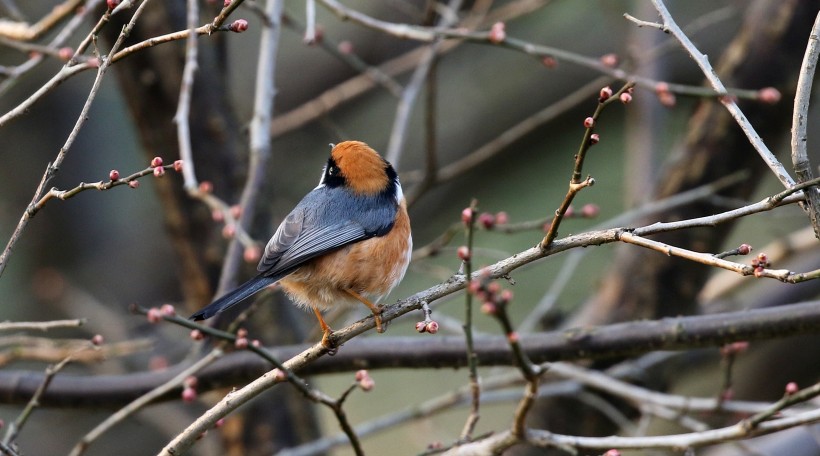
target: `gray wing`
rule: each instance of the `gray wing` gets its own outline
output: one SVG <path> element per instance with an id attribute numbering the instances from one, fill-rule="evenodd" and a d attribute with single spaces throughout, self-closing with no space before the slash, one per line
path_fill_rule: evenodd
<path id="1" fill-rule="evenodd" d="M 356 196 L 341 188 L 328 188 L 321 185 L 309 193 L 284 220 L 266 246 L 264 254 L 257 268 L 262 276 L 278 280 L 308 260 L 328 252 L 358 241 L 386 234 L 392 227 L 398 207 L 395 198 L 386 193 L 370 197 Z"/>
<path id="2" fill-rule="evenodd" d="M 257 268 L 259 272 L 266 276 L 285 275 L 308 260 L 356 241 L 371 237 L 359 223 L 350 220 L 320 225 L 314 225 L 307 221 L 303 210 L 297 207 L 282 223 L 268 243 L 263 256 Z"/>

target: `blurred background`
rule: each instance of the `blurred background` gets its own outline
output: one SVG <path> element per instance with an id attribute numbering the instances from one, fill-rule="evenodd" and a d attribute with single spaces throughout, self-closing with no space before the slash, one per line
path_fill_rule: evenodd
<path id="1" fill-rule="evenodd" d="M 583 119 L 594 112 L 600 87 L 620 88 L 625 80 L 603 79 L 614 68 L 655 81 L 701 86 L 703 74 L 669 35 L 625 21 L 623 13 L 654 22 L 658 15 L 648 1 L 479 0 L 463 3 L 456 13 L 461 26 L 484 30 L 502 21 L 508 36 L 570 53 L 585 65 L 558 56 L 536 57 L 490 43 L 446 41 L 413 106 L 402 148 L 393 158 L 409 197 L 415 247 L 425 247 L 460 220 L 460 212 L 476 198 L 480 212 L 505 213 L 510 224 L 547 219 L 562 201 L 583 133 Z M 66 201 L 52 200 L 29 222 L 0 280 L 2 320 L 88 319 L 82 330 L 47 333 L 47 337 L 88 337 L 101 333 L 109 343 L 148 338 L 151 347 L 97 364 L 69 366 L 67 374 L 99 375 L 146 371 L 185 361 L 194 347 L 186 329 L 152 324 L 126 310 L 130 302 L 148 307 L 171 303 L 185 316 L 208 302 L 216 288 L 228 243 L 208 207 L 184 194 L 181 176 L 170 172 L 162 179 L 142 177 L 140 187 L 84 192 Z M 578 214 L 586 204 L 591 216 L 564 220 L 559 237 L 603 226 L 631 226 L 707 215 L 760 199 L 783 189 L 714 99 L 675 93 L 673 101 L 659 97 L 653 84 L 640 83 L 630 105 L 614 104 L 603 113 L 596 129 L 602 140 L 590 150 L 584 170 L 597 183 L 579 194 L 573 205 Z M 305 2 L 288 0 L 276 62 L 272 152 L 250 234 L 263 243 L 296 202 L 317 183 L 332 142 L 361 139 L 385 155 L 391 141 L 401 87 L 408 87 L 425 43 L 401 39 L 342 20 L 319 3 L 316 17 L 323 43 L 304 43 Z M 515 271 L 513 318 L 535 330 L 777 305 L 818 298 L 818 284 L 787 285 L 737 277 L 630 246 L 605 245 L 553 256 Z M 727 86 L 753 91 L 774 86 L 784 95 L 775 105 L 742 99 L 742 106 L 769 146 L 790 167 L 788 138 L 794 87 L 817 4 L 810 1 L 689 1 L 668 4 L 675 19 L 720 72 Z M 184 55 L 184 40 L 149 48 L 111 65 L 85 123 L 51 185 L 66 190 L 84 182 L 106 181 L 112 168 L 126 176 L 148 166 L 151 158 L 178 159 L 174 116 Z M 230 204 L 237 203 L 248 167 L 248 126 L 251 119 L 264 2 L 246 2 L 228 19 L 246 18 L 249 31 L 203 36 L 192 110 L 193 151 L 199 180 L 213 182 L 214 193 Z M 9 240 L 46 168 L 66 141 L 88 96 L 95 72 L 87 71 L 70 78 L 0 130 L 0 236 Z M 196 444 L 192 454 L 264 454 L 339 431 L 333 416 L 283 385 L 227 419 L 226 427 Z M 775 267 L 800 271 L 818 268 L 817 246 L 804 213 L 794 205 L 720 227 L 670 235 L 665 241 L 694 250 L 717 253 L 747 243 L 777 257 Z M 753 345 L 735 367 L 735 398 L 776 401 L 786 381 L 817 382 L 816 349 L 816 337 L 796 337 Z M 376 390 L 352 395 L 345 407 L 354 425 L 411 406 L 467 384 L 467 370 L 394 370 L 373 372 Z M 175 401 L 149 407 L 93 444 L 86 454 L 153 454 L 225 392 L 220 390 L 191 405 Z M 26 454 L 63 454 L 112 410 L 39 408 L 18 440 Z M 456 440 L 467 413 L 463 406 L 363 439 L 369 454 L 418 454 L 432 442 Z M 694 350 L 671 367 L 658 367 L 645 382 L 673 392 L 713 397 L 720 389 L 718 350 Z M 267 344 L 317 341 L 313 315 L 288 306 L 285 298 L 273 293 L 254 314 L 251 335 Z M 461 230 L 433 256 L 418 257 L 387 303 L 442 282 L 459 270 L 455 249 L 466 241 Z M 387 22 L 430 25 L 446 16 L 447 5 L 419 0 L 347 1 L 343 5 Z M 600 415 L 566 397 L 560 408 L 544 406 L 532 420 L 558 432 L 610 434 L 618 431 Z M 490 264 L 537 244 L 544 230 L 537 228 L 507 234 L 500 229 L 478 230 L 474 264 Z M 127 44 L 185 28 L 185 1 L 149 3 Z M 3 81 L 0 106 L 4 114 L 30 96 L 64 65 L 59 58 L 48 56 L 30 72 Z M 738 182 L 690 205 L 666 208 L 647 217 L 610 220 L 653 201 L 728 177 Z M 816 435 L 795 431 L 757 449 L 755 454 L 819 454 Z M 443 334 L 462 334 L 463 293 L 433 304 Z M 53 9 L 57 1 L 2 2 L 5 19 L 33 22 Z M 508 427 L 515 400 L 485 405 L 475 435 Z M 85 21 L 61 46 L 76 47 L 106 7 L 92 1 Z M 2 40 L 0 63 L 9 70 L 28 61 L 33 54 Z M 352 372 L 311 378 L 324 391 L 335 397 L 352 381 Z M 414 324 L 422 315 L 407 315 L 371 338 L 416 334 Z M 104 55 L 132 11 L 123 13 L 102 30 L 97 46 Z M 376 83 L 350 62 L 354 59 L 388 74 L 393 86 Z M 43 371 L 43 362 L 11 358 L 3 369 Z M 432 150 L 440 179 L 427 186 L 423 177 Z M 475 330 L 500 335 L 494 320 L 478 315 Z M 333 328 L 367 315 L 364 308 L 333 318 Z M 203 1 L 201 24 L 209 22 L 222 6 Z M 0 407 L 0 417 L 8 423 L 18 415 L 20 406 Z M 32 42 L 47 45 L 65 22 Z M 256 261 L 244 265 L 235 281 L 251 276 Z M 708 454 L 749 454 L 730 446 Z M 343 445 L 332 454 L 353 454 Z M 529 321 L 538 307 L 549 310 Z"/>

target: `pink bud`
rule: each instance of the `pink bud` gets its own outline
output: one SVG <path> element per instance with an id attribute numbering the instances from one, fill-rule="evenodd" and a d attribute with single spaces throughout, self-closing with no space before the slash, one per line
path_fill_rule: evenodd
<path id="1" fill-rule="evenodd" d="M 598 143 L 600 141 L 600 137 L 599 134 L 595 133 L 593 133 L 590 137 L 589 141 L 590 145 L 594 145 Z"/>
<path id="2" fill-rule="evenodd" d="M 495 224 L 495 217 L 493 214 L 486 212 L 480 214 L 478 218 L 478 222 L 486 229 L 492 229 Z"/>
<path id="3" fill-rule="evenodd" d="M 196 389 L 198 385 L 198 378 L 195 376 L 189 376 L 184 379 L 183 384 L 184 387 L 189 388 Z"/>
<path id="4" fill-rule="evenodd" d="M 619 63 L 619 59 L 617 55 L 618 54 L 610 53 L 604 55 L 600 57 L 600 61 L 603 65 L 608 67 L 613 68 L 617 67 Z"/>
<path id="5" fill-rule="evenodd" d="M 495 315 L 497 312 L 497 308 L 495 304 L 490 301 L 487 301 L 483 303 L 481 307 L 481 311 L 485 314 L 490 315 Z"/>
<path id="6" fill-rule="evenodd" d="M 237 218 L 241 217 L 242 210 L 241 206 L 237 205 L 230 206 L 230 210 L 232 217 Z"/>
<path id="7" fill-rule="evenodd" d="M 741 255 L 747 255 L 754 249 L 749 244 L 743 243 L 745 244 L 741 244 L 738 248 L 738 253 Z"/>
<path id="8" fill-rule="evenodd" d="M 606 451 L 603 456 L 621 456 L 621 453 L 616 449 L 611 449 L 607 451 Z"/>
<path id="9" fill-rule="evenodd" d="M 153 168 L 159 167 L 163 165 L 163 160 L 161 157 L 157 156 L 152 159 L 150 165 Z"/>
<path id="10" fill-rule="evenodd" d="M 550 69 L 557 67 L 558 63 L 558 62 L 554 57 L 550 56 L 544 56 L 542 60 L 542 64 L 546 67 Z"/>
<path id="11" fill-rule="evenodd" d="M 632 95 L 626 92 L 622 92 L 620 96 L 620 100 L 623 104 L 627 104 L 631 103 L 632 99 Z"/>
<path id="12" fill-rule="evenodd" d="M 190 332 L 189 336 L 192 340 L 199 341 L 204 339 L 204 335 L 200 330 L 196 329 L 195 329 Z"/>
<path id="13" fill-rule="evenodd" d="M 466 246 L 460 246 L 457 250 L 457 254 L 459 259 L 463 261 L 467 261 L 471 258 L 471 254 L 470 249 Z"/>
<path id="14" fill-rule="evenodd" d="M 354 46 L 352 42 L 348 40 L 344 40 L 340 42 L 339 42 L 337 46 L 337 50 L 342 54 L 345 55 L 349 55 L 353 53 L 354 51 Z"/>
<path id="15" fill-rule="evenodd" d="M 590 128 L 594 127 L 595 123 L 595 121 L 592 117 L 588 117 L 584 120 L 583 124 L 585 128 Z"/>
<path id="16" fill-rule="evenodd" d="M 115 181 L 119 180 L 120 176 L 120 174 L 118 170 L 115 169 L 110 171 L 109 176 L 110 181 Z"/>
<path id="17" fill-rule="evenodd" d="M 773 87 L 766 87 L 758 91 L 757 98 L 762 102 L 768 104 L 775 104 L 781 100 L 781 94 L 779 90 Z"/>
<path id="18" fill-rule="evenodd" d="M 495 220 L 497 225 L 504 225 L 508 223 L 508 215 L 505 211 L 501 211 L 495 214 Z"/>
<path id="19" fill-rule="evenodd" d="M 220 428 L 220 427 L 224 426 L 225 420 L 225 418 L 219 418 L 214 424 L 214 428 Z M 231 1 L 229 0 L 225 0 L 229 3 Z"/>
<path id="20" fill-rule="evenodd" d="M 372 390 L 375 386 L 375 382 L 369 374 L 367 370 L 360 370 L 356 372 L 355 377 L 356 381 L 359 383 L 359 387 L 364 391 L 368 391 Z"/>
<path id="21" fill-rule="evenodd" d="M 439 324 L 435 321 L 431 321 L 426 324 L 426 331 L 431 334 L 435 334 L 438 332 L 439 328 Z"/>
<path id="22" fill-rule="evenodd" d="M 58 58 L 63 61 L 67 61 L 71 59 L 72 58 L 74 54 L 74 50 L 70 47 L 63 47 L 58 50 Z"/>
<path id="23" fill-rule="evenodd" d="M 191 403 L 197 399 L 197 393 L 195 389 L 191 388 L 184 388 L 181 396 L 183 401 L 187 403 Z"/>
<path id="24" fill-rule="evenodd" d="M 107 0 L 106 3 L 109 10 L 112 10 L 121 3 L 121 0 Z"/>
<path id="25" fill-rule="evenodd" d="M 492 26 L 488 36 L 489 41 L 495 44 L 503 42 L 506 38 L 505 26 L 504 22 L 495 22 Z"/>
<path id="26" fill-rule="evenodd" d="M 133 180 L 128 182 L 128 186 L 133 189 L 135 189 L 139 187 L 139 185 L 140 185 L 138 180 Z"/>
<path id="27" fill-rule="evenodd" d="M 213 209 L 211 213 L 211 217 L 214 222 L 220 223 L 224 221 L 224 214 L 222 210 L 218 209 Z"/>
<path id="28" fill-rule="evenodd" d="M 224 0 L 223 3 L 223 8 L 226 8 L 230 6 L 232 2 L 232 0 Z"/>
<path id="29" fill-rule="evenodd" d="M 671 92 L 663 92 L 658 94 L 658 99 L 661 104 L 666 107 L 671 107 L 675 106 L 676 102 L 676 96 Z"/>
<path id="30" fill-rule="evenodd" d="M 154 167 L 153 173 L 155 177 L 160 178 L 164 176 L 165 174 L 165 169 L 162 167 L 156 167 L 155 169 Z"/>
<path id="31" fill-rule="evenodd" d="M 176 312 L 174 306 L 170 304 L 163 304 L 160 309 L 160 312 L 165 316 L 172 316 L 176 315 Z"/>
<path id="32" fill-rule="evenodd" d="M 517 343 L 519 340 L 519 334 L 516 332 L 514 331 L 507 334 L 507 338 L 510 343 Z"/>
<path id="33" fill-rule="evenodd" d="M 799 388 L 796 382 L 788 382 L 785 388 L 785 394 L 789 396 L 796 394 L 799 390 Z"/>
<path id="34" fill-rule="evenodd" d="M 258 262 L 261 257 L 261 247 L 255 244 L 250 246 L 246 247 L 243 253 L 243 259 L 248 263 L 254 263 Z"/>
<path id="35" fill-rule="evenodd" d="M 97 334 L 92 337 L 91 342 L 93 345 L 98 346 L 102 345 L 104 342 L 104 338 L 101 334 Z"/>
<path id="36" fill-rule="evenodd" d="M 226 239 L 230 239 L 234 237 L 236 233 L 236 229 L 234 225 L 232 224 L 228 224 L 223 227 L 222 232 L 222 236 Z"/>
<path id="37" fill-rule="evenodd" d="M 600 210 L 599 206 L 595 204 L 589 203 L 583 206 L 581 210 L 581 215 L 586 218 L 591 218 L 595 217 L 599 214 Z"/>
<path id="38" fill-rule="evenodd" d="M 603 102 L 610 98 L 613 94 L 611 87 L 607 86 L 601 89 L 599 93 L 599 102 Z"/>
<path id="39" fill-rule="evenodd" d="M 213 184 L 209 181 L 201 181 L 199 185 L 199 191 L 206 194 L 211 193 L 213 190 Z"/>
<path id="40" fill-rule="evenodd" d="M 462 210 L 461 217 L 462 222 L 466 225 L 468 225 L 471 223 L 473 215 L 473 209 L 469 207 Z"/>
<path id="41" fill-rule="evenodd" d="M 243 19 L 238 19 L 231 23 L 228 27 L 230 31 L 237 33 L 241 33 L 247 31 L 249 26 L 247 20 Z"/>
<path id="42" fill-rule="evenodd" d="M 181 160 L 175 160 L 173 164 L 174 170 L 177 172 L 182 172 L 183 166 L 183 161 Z"/>
<path id="43" fill-rule="evenodd" d="M 276 381 L 280 382 L 286 380 L 287 376 L 287 374 L 283 371 L 276 367 L 273 371 L 273 376 Z"/>
<path id="44" fill-rule="evenodd" d="M 422 333 L 426 332 L 427 328 L 426 327 L 426 322 L 424 321 L 420 321 L 415 324 L 415 328 L 417 332 Z"/>
<path id="45" fill-rule="evenodd" d="M 240 337 L 235 340 L 234 344 L 235 348 L 240 349 L 245 349 L 247 348 L 249 344 L 249 340 L 245 337 Z"/>
<path id="46" fill-rule="evenodd" d="M 155 324 L 160 322 L 161 320 L 162 322 L 162 315 L 159 309 L 154 307 L 153 307 L 148 310 L 148 311 L 146 316 L 149 323 Z"/>

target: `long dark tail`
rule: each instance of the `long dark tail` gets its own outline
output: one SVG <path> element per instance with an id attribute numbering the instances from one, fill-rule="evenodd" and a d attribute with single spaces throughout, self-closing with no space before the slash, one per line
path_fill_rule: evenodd
<path id="1" fill-rule="evenodd" d="M 253 278 L 226 294 L 191 316 L 190 319 L 196 321 L 208 319 L 243 301 L 274 282 L 279 279 L 276 277 L 265 277 L 260 275 Z"/>

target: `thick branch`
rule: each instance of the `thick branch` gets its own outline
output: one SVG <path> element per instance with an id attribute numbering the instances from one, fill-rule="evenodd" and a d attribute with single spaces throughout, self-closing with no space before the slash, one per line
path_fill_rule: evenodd
<path id="1" fill-rule="evenodd" d="M 753 341 L 820 332 L 820 302 L 815 301 L 766 309 L 703 316 L 670 318 L 653 321 L 639 321 L 599 327 L 550 332 L 520 337 L 521 347 L 533 362 L 623 357 L 659 350 L 691 349 L 697 347 L 718 347 L 733 341 Z M 344 345 L 336 356 L 317 359 L 309 363 L 296 363 L 299 375 L 310 375 L 363 369 L 464 367 L 466 362 L 464 340 L 459 336 L 432 337 L 428 336 L 393 337 L 375 336 L 375 340 L 360 338 Z M 43 407 L 117 407 L 169 380 L 187 367 L 181 365 L 164 371 L 92 377 L 64 374 L 55 378 L 41 400 Z M 267 363 L 249 352 L 234 352 L 205 369 L 198 376 L 200 391 L 241 384 L 258 377 L 271 368 Z M 0 370 L 0 403 L 25 403 L 42 381 L 42 372 Z M 476 338 L 475 349 L 480 366 L 512 365 L 513 359 L 507 339 L 502 336 Z M 275 347 L 271 353 L 279 359 L 301 360 L 313 348 L 302 345 Z M 161 397 L 162 400 L 178 399 L 180 391 L 175 389 Z"/>

